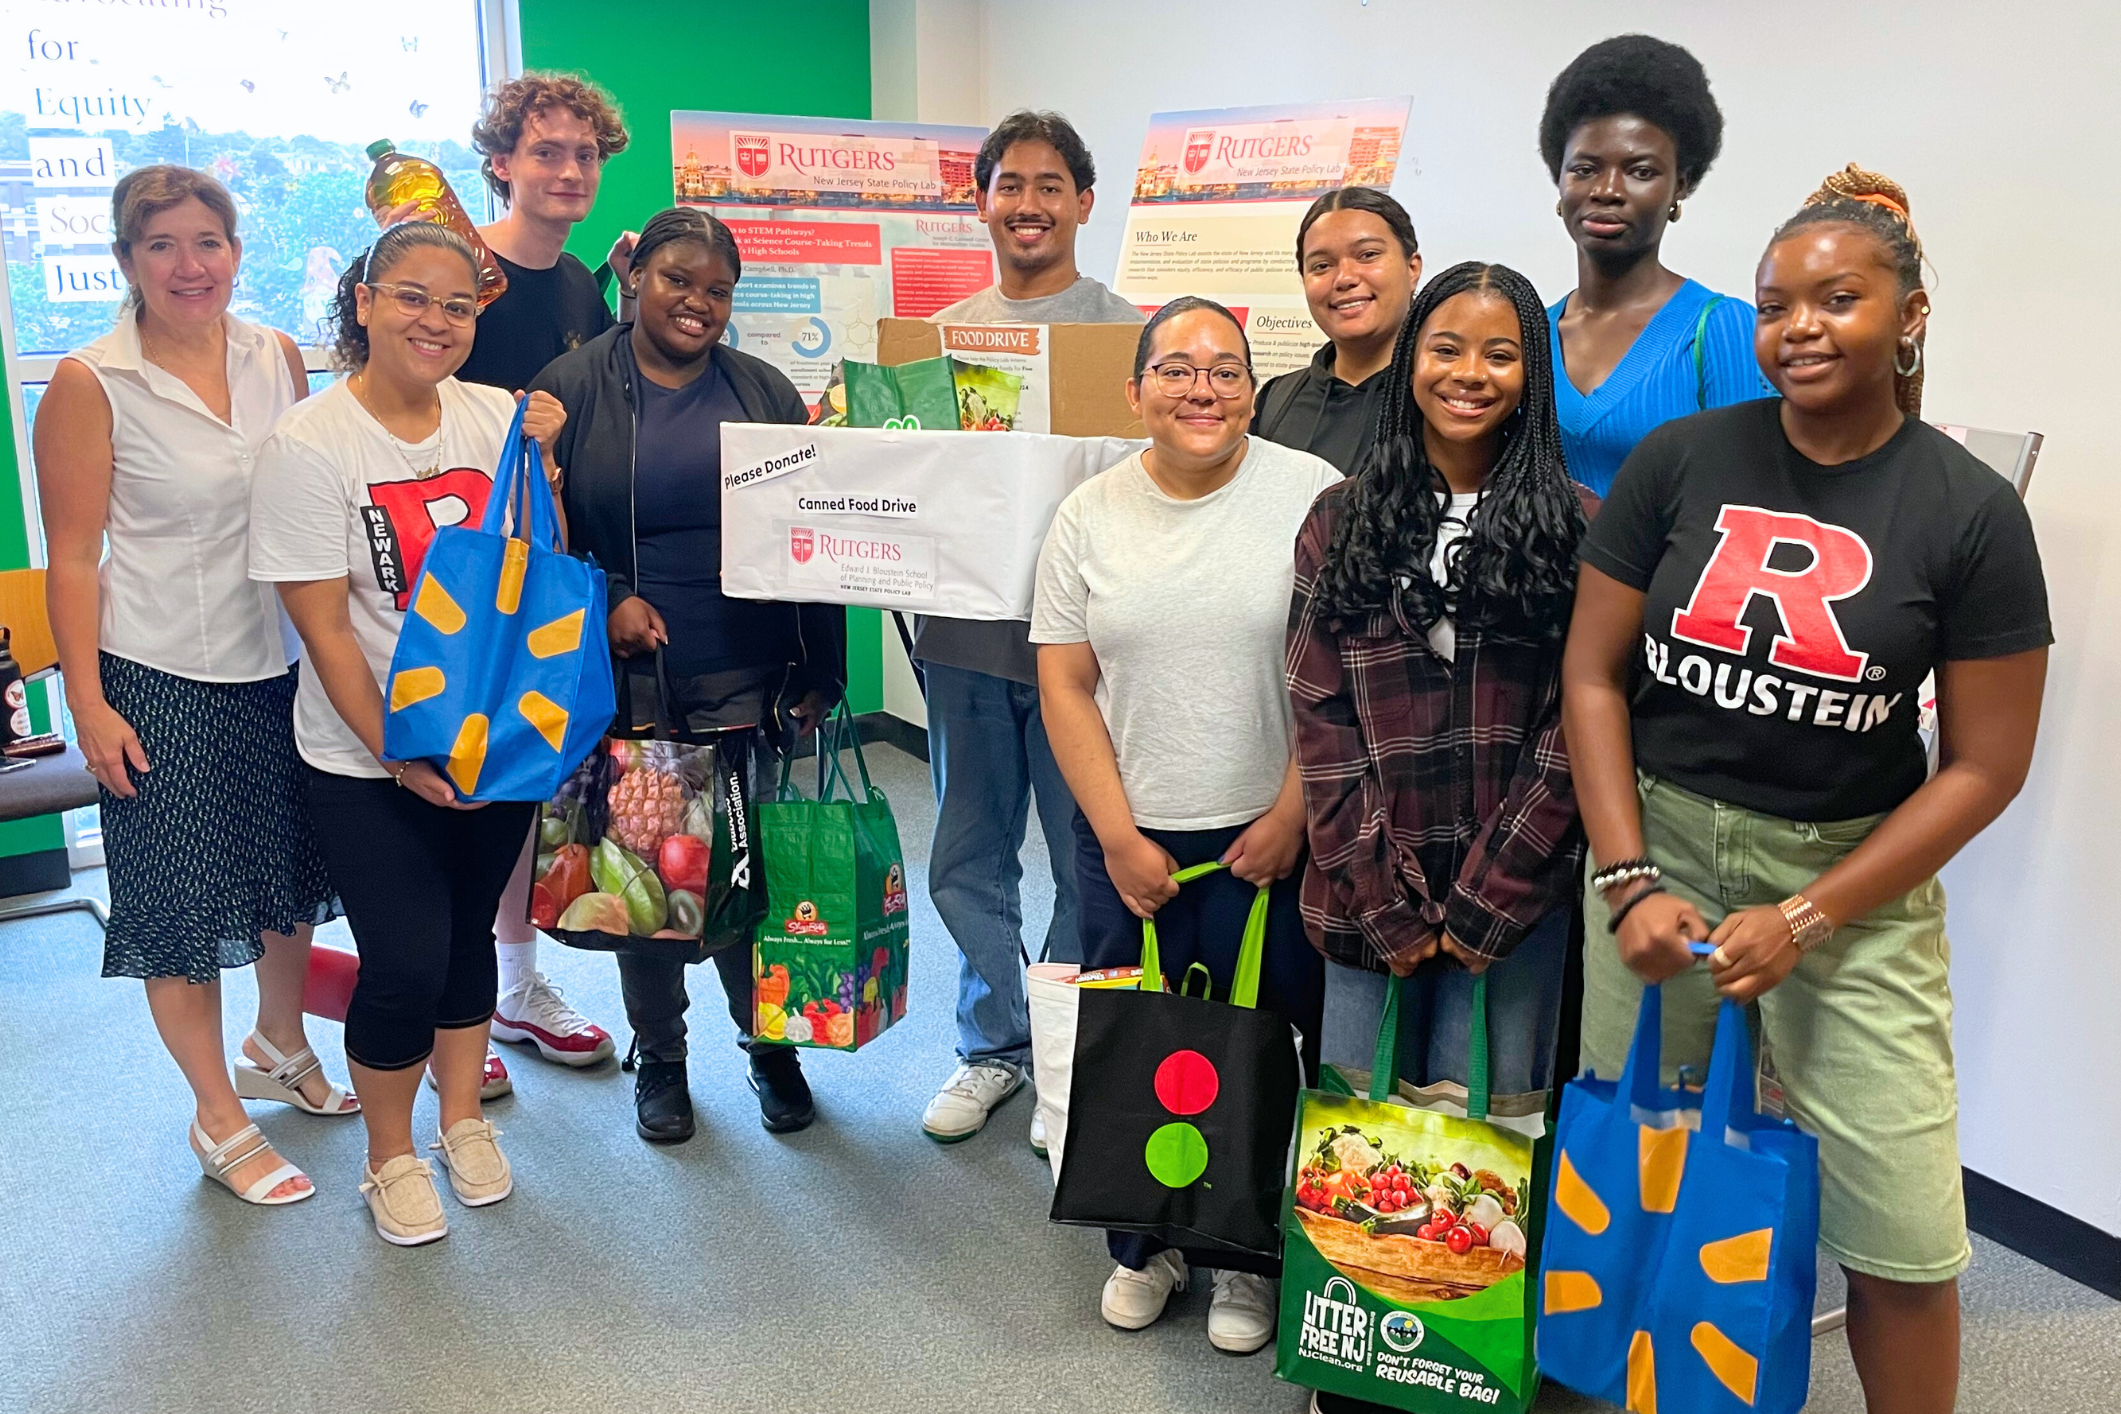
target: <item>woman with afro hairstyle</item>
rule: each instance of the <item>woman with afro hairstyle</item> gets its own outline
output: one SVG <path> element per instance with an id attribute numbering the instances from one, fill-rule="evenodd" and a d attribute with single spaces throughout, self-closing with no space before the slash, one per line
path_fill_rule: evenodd
<path id="1" fill-rule="evenodd" d="M 1675 222 L 1720 150 L 1723 120 L 1700 64 L 1686 49 L 1646 35 L 1623 35 L 1595 43 L 1576 58 L 1551 85 L 1539 132 L 1541 154 L 1560 194 L 1556 209 L 1578 250 L 1578 288 L 1550 308 L 1557 413 L 1571 475 L 1602 496 L 1633 446 L 1650 430 L 1673 417 L 1769 395 L 1751 355 L 1753 311 L 1742 299 L 1721 295 L 1664 267 L 1659 254 L 1667 223 Z"/>
<path id="2" fill-rule="evenodd" d="M 1582 547 L 1582 571 L 1564 663 L 1564 726 L 1595 869 L 1586 892 L 1582 1061 L 1603 1078 L 1621 1073 L 1645 985 L 1662 984 L 1664 1080 L 1707 1061 L 1719 998 L 1756 1005 L 1761 1070 L 1778 1078 L 1787 1115 L 1819 1140 L 1819 1245 L 1848 1272 L 1848 1340 L 1870 1414 L 1948 1414 L 1955 1402 L 1959 1316 L 1956 1280 L 1970 1258 L 1961 1185 L 1945 901 L 1936 873 L 2019 793 L 2032 756 L 2052 632 L 2033 525 L 2013 486 L 1917 414 L 1929 300 L 1906 192 L 1854 167 L 1834 175 L 1774 234 L 1758 266 L 1756 357 L 1781 397 L 1715 410 L 1656 429 L 1627 460 Z M 1917 723 L 1923 679 L 1936 674 L 1941 767 L 1931 775 Z M 1704 967 L 1688 951 L 1695 939 L 1714 945 Z"/>

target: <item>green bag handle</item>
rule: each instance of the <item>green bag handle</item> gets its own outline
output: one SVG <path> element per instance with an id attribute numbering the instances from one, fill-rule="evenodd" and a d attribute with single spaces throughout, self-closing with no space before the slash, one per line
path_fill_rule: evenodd
<path id="1" fill-rule="evenodd" d="M 1400 1077 L 1399 1071 L 1402 1000 L 1413 979 L 1392 977 L 1388 982 L 1387 998 L 1373 1059 L 1369 1099 L 1382 1104 L 1392 1096 Z M 1490 1109 L 1490 1053 L 1487 1019 L 1487 978 L 1484 972 L 1474 978 L 1469 1035 L 1467 1116 L 1475 1120 L 1487 1120 Z"/>
<path id="2" fill-rule="evenodd" d="M 858 731 L 843 700 L 817 732 L 818 784 L 817 800 L 822 803 L 833 799 L 836 787 L 850 801 L 858 803 L 875 800 L 879 795 L 867 770 Z M 846 777 L 840 759 L 841 753 L 851 747 L 864 789 L 858 798 Z M 778 796 L 782 800 L 800 798 L 800 793 L 790 788 L 794 758 L 792 754 L 783 757 Z"/>
<path id="3" fill-rule="evenodd" d="M 1692 353 L 1697 385 L 1697 408 L 1704 411 L 1708 409 L 1707 397 L 1705 355 L 1705 334 L 1708 321 L 1713 310 L 1725 299 L 1719 293 L 1708 300 L 1699 313 L 1693 334 Z"/>
<path id="4" fill-rule="evenodd" d="M 1250 910 L 1240 946 L 1230 999 L 1232 1005 L 1250 1009 L 1256 1008 L 1264 949 L 1270 889 L 1260 886 Z M 1143 919 L 1142 967 L 1143 973 L 1140 991 L 1163 991 L 1162 972 L 1154 919 Z M 1227 867 L 1217 860 L 1177 870 L 1170 878 L 1180 885 Z M 1208 969 L 1196 962 L 1181 980 L 1180 995 L 1186 995 L 1192 973 L 1196 968 L 1206 975 Z"/>

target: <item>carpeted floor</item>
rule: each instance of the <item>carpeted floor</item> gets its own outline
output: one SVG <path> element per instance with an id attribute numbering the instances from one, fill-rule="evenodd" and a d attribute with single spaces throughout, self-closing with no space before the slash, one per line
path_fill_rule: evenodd
<path id="1" fill-rule="evenodd" d="M 318 1197 L 287 1210 L 250 1209 L 201 1179 L 183 1140 L 188 1092 L 155 1038 L 138 984 L 98 979 L 99 937 L 85 914 L 0 927 L 0 1410 L 10 1414 L 343 1414 L 347 1411 L 590 1414 L 621 1410 L 747 1414 L 1297 1413 L 1307 1396 L 1273 1379 L 1270 1353 L 1231 1359 L 1205 1343 L 1205 1292 L 1188 1293 L 1149 1331 L 1125 1336 L 1097 1318 L 1097 1291 L 1109 1268 L 1099 1236 L 1047 1224 L 1048 1177 L 1026 1142 L 1028 1092 L 973 1141 L 945 1149 L 922 1137 L 918 1114 L 951 1065 L 955 953 L 924 897 L 930 806 L 925 766 L 881 747 L 870 762 L 896 808 L 910 863 L 915 957 L 910 1018 L 859 1054 L 806 1057 L 821 1115 L 809 1132 L 778 1139 L 761 1131 L 709 969 L 696 970 L 694 1083 L 702 1133 L 688 1145 L 656 1150 L 632 1134 L 629 1080 L 613 1066 L 567 1072 L 506 1047 L 518 1093 L 493 1105 L 519 1180 L 509 1202 L 474 1212 L 451 1206 L 447 1241 L 409 1252 L 379 1242 L 356 1195 L 361 1127 L 260 1104 L 253 1117 L 319 1183 Z M 1966 1411 L 2088 1414 L 2121 1406 L 2121 1306 L 1985 1243 L 1967 1283 Z M 626 1040 L 611 961 L 546 945 L 545 969 L 587 1013 Z M 1820 1340 L 1813 1411 L 1847 1414 L 1862 1409 L 1841 1339 Z M 254 996 L 247 972 L 225 985 L 230 1047 L 243 1035 Z M 1025 891 L 1036 934 L 1051 906 L 1037 855 Z M 336 1027 L 317 1022 L 311 1036 L 335 1075 L 345 1074 Z M 1542 1412 L 1603 1409 L 1550 1388 Z"/>

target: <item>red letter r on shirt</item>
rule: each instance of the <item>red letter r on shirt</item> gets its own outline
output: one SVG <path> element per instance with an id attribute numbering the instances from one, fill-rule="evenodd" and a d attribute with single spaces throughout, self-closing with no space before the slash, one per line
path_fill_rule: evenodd
<path id="1" fill-rule="evenodd" d="M 1738 621 L 1755 594 L 1772 599 L 1783 625 L 1769 652 L 1769 661 L 1783 668 L 1844 681 L 1862 681 L 1868 655 L 1851 651 L 1830 605 L 1859 591 L 1868 583 L 1874 561 L 1866 543 L 1851 531 L 1804 516 L 1727 503 L 1718 517 L 1719 544 L 1701 574 L 1687 608 L 1673 613 L 1672 636 L 1694 644 L 1740 655 L 1746 653 L 1752 630 Z M 1811 562 L 1799 571 L 1769 569 L 1770 556 L 1779 543 L 1799 544 L 1811 552 Z"/>

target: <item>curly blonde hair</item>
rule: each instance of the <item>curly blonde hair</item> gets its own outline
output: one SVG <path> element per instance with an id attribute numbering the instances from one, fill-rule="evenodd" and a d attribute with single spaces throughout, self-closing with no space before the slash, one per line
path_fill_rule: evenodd
<path id="1" fill-rule="evenodd" d="M 531 71 L 499 85 L 489 94 L 482 112 L 472 131 L 472 146 L 482 154 L 481 173 L 491 190 L 503 201 L 511 200 L 510 186 L 495 173 L 492 158 L 513 153 L 531 116 L 553 108 L 566 110 L 589 125 L 595 133 L 600 163 L 623 151 L 631 141 L 619 106 L 605 89 L 576 75 L 549 71 Z"/>

